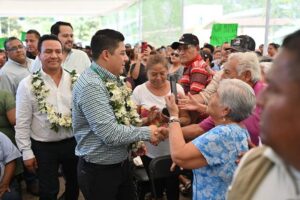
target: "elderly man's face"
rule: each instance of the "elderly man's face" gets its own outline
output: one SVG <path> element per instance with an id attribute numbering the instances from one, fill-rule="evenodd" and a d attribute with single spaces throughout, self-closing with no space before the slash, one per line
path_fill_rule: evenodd
<path id="1" fill-rule="evenodd" d="M 181 63 L 185 64 L 189 64 L 187 63 L 191 62 L 197 57 L 199 48 L 197 46 L 191 45 L 181 45 L 181 47 L 180 45 L 178 49 L 179 51 L 180 59 Z"/>
<path id="2" fill-rule="evenodd" d="M 243 72 L 240 74 L 238 74 L 237 67 L 238 69 L 239 61 L 235 58 L 231 58 L 224 64 L 224 68 L 222 76 L 222 79 L 239 79 L 253 86 L 252 83 L 251 78 L 251 74 L 248 70 Z"/>
<path id="3" fill-rule="evenodd" d="M 234 59 L 232 59 L 228 60 L 224 65 L 224 68 L 222 76 L 223 79 L 229 79 L 238 78 L 237 68 L 238 64 L 238 60 Z"/>
<path id="4" fill-rule="evenodd" d="M 300 170 L 300 161 L 299 157 L 300 149 L 300 123 L 299 119 L 300 111 L 300 88 L 299 77 L 297 81 L 293 80 L 288 71 L 290 67 L 300 67 L 299 63 L 296 64 L 299 66 L 291 66 L 291 58 L 296 56 L 285 50 L 283 50 L 275 60 L 273 66 L 267 75 L 268 87 L 262 93 L 258 99 L 258 105 L 262 107 L 263 111 L 261 117 L 260 123 L 261 127 L 261 138 L 263 143 L 272 147 L 276 153 L 277 153 L 287 162 Z"/>

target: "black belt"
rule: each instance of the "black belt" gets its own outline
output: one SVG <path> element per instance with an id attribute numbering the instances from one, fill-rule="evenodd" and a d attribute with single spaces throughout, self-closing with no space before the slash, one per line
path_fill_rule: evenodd
<path id="1" fill-rule="evenodd" d="M 108 168 L 113 168 L 126 166 L 124 165 L 129 162 L 129 161 L 130 160 L 126 159 L 121 162 L 113 164 L 99 164 L 88 162 L 82 157 L 79 157 L 79 162 L 81 162 L 88 166 L 99 168 L 103 168 L 101 169 Z"/>
<path id="2" fill-rule="evenodd" d="M 31 141 L 36 142 L 34 143 L 47 144 L 61 144 L 70 142 L 75 141 L 75 137 L 72 137 L 64 139 L 57 141 L 48 141 L 50 142 L 46 141 L 39 141 L 35 140 L 32 138 L 31 137 Z"/>

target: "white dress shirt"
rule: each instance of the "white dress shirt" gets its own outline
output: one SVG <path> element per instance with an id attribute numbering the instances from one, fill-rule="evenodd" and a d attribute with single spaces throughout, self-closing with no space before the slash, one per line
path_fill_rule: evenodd
<path id="1" fill-rule="evenodd" d="M 49 142 L 60 141 L 67 138 L 73 137 L 72 129 L 70 128 L 68 129 L 59 127 L 58 133 L 51 129 L 51 124 L 47 118 L 47 114 L 41 113 L 38 109 L 38 105 L 37 100 L 35 96 L 32 92 L 32 83 L 31 85 L 32 76 L 30 75 L 22 80 L 19 85 L 17 92 L 16 99 L 16 124 L 15 128 L 16 134 L 16 141 L 19 148 L 22 153 L 24 161 L 30 159 L 34 157 L 31 147 L 31 142 L 30 137 L 37 141 L 45 142 Z M 62 77 L 58 86 L 57 86 L 52 78 L 41 69 L 41 76 L 48 90 L 50 90 L 46 99 L 47 103 L 51 104 L 57 112 L 67 115 L 71 114 L 72 91 L 71 90 L 71 77 L 69 73 L 63 70 Z"/>
<path id="2" fill-rule="evenodd" d="M 63 62 L 62 65 L 62 67 L 70 72 L 75 69 L 77 73 L 80 74 L 87 68 L 91 65 L 90 59 L 89 58 L 86 53 L 80 50 L 76 49 L 71 49 L 66 58 Z M 32 63 L 30 72 L 35 72 L 39 70 L 39 68 L 40 70 L 42 65 L 40 60 L 39 57 L 36 57 L 36 58 Z"/>

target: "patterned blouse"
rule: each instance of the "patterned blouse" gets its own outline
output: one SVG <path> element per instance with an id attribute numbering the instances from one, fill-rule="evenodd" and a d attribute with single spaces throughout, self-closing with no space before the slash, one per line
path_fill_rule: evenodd
<path id="1" fill-rule="evenodd" d="M 236 124 L 229 124 L 225 125 L 219 125 L 212 129 L 208 132 L 196 138 L 192 142 L 205 158 L 208 164 L 207 166 L 197 169 L 193 170 L 194 177 L 193 186 L 193 200 L 214 199 L 225 199 L 227 189 L 233 177 L 233 174 L 237 166 L 235 162 L 237 158 L 239 153 L 244 152 L 248 150 L 248 145 L 247 138 L 249 138 L 249 135 L 246 129 L 242 128 Z"/>

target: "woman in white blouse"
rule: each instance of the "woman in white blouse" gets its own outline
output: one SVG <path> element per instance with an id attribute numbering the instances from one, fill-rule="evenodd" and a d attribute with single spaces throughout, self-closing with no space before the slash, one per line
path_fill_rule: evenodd
<path id="1" fill-rule="evenodd" d="M 171 94 L 171 90 L 170 83 L 167 79 L 168 71 L 168 63 L 166 59 L 159 54 L 155 54 L 150 56 L 147 63 L 147 73 L 148 81 L 141 85 L 137 86 L 133 92 L 133 100 L 141 109 L 143 114 L 146 109 L 155 107 L 158 114 L 156 119 L 147 123 L 153 124 L 153 123 L 160 126 L 164 126 L 164 120 L 162 116 L 161 111 L 166 105 L 164 97 Z M 157 180 L 155 183 L 155 190 L 159 198 L 162 198 L 164 190 L 166 188 L 167 198 L 170 200 L 175 200 L 179 199 L 179 192 L 178 188 L 179 184 L 177 175 L 170 179 Z M 165 140 L 156 146 L 154 146 L 147 142 L 145 142 L 147 151 L 145 156 L 142 156 L 142 161 L 147 171 L 150 161 L 154 158 L 170 154 L 169 147 L 169 141 Z M 183 126 L 189 124 L 190 120 L 188 113 L 185 111 L 180 111 L 180 121 Z M 177 83 L 177 89 L 178 93 L 184 94 L 183 88 Z"/>

